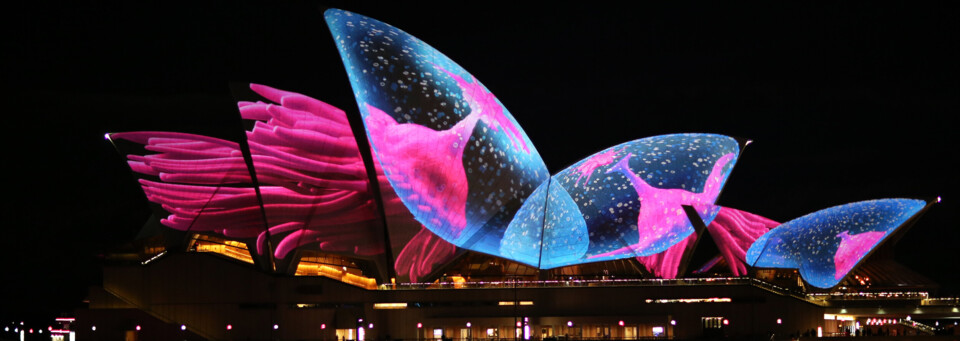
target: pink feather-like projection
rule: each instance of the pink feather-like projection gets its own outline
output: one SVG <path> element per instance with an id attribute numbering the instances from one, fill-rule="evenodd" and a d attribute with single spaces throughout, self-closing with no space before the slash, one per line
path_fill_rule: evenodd
<path id="1" fill-rule="evenodd" d="M 267 241 L 275 238 L 274 258 L 285 258 L 298 248 L 313 244 L 325 251 L 364 255 L 381 254 L 384 248 L 378 229 L 376 204 L 370 192 L 366 171 L 353 135 L 343 111 L 310 97 L 251 83 L 250 89 L 272 102 L 239 102 L 241 118 L 256 121 L 247 136 L 252 161 L 259 184 L 262 206 L 251 181 L 250 172 L 237 143 L 201 135 L 166 132 L 136 132 L 112 134 L 111 138 L 143 144 L 147 155 L 127 155 L 132 171 L 157 179 L 141 179 L 140 183 L 149 201 L 159 204 L 170 215 L 160 221 L 167 227 L 184 231 L 217 233 L 229 238 L 256 239 L 255 253 L 265 253 Z"/>
<path id="2" fill-rule="evenodd" d="M 709 232 L 734 276 L 742 276 L 747 274 L 747 267 L 745 258 L 746 252 L 755 241 L 766 232 L 781 224 L 770 219 L 751 213 L 727 207 L 721 207 L 719 212 L 712 222 L 707 227 Z"/>

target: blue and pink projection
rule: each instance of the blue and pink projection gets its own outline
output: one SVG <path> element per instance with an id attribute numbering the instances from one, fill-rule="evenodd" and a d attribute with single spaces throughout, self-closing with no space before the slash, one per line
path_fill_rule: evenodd
<path id="1" fill-rule="evenodd" d="M 769 231 L 756 240 L 746 254 L 747 264 L 756 267 L 798 269 L 802 277 L 811 285 L 821 288 L 830 288 L 838 284 L 868 254 L 896 230 L 921 211 L 927 203 L 923 200 L 909 199 L 881 199 L 877 200 L 857 202 L 824 209 L 787 222 Z"/>
<path id="2" fill-rule="evenodd" d="M 739 149 L 737 141 L 726 136 L 706 134 L 675 134 L 645 138 L 609 148 L 575 164 L 552 177 L 546 209 L 546 216 L 521 215 L 511 223 L 501 245 L 501 255 L 513 255 L 521 261 L 536 265 L 534 257 L 518 257 L 538 248 L 540 233 L 536 219 L 544 219 L 542 255 L 539 259 L 539 268 L 546 269 L 574 264 L 654 255 L 665 251 L 692 235 L 695 230 L 681 206 L 693 206 L 705 224 L 709 224 L 720 208 L 713 205 L 735 162 Z M 534 202 L 544 201 L 538 197 Z"/>
<path id="3" fill-rule="evenodd" d="M 535 148 L 508 110 L 479 82 L 461 67 L 435 49 L 403 31 L 373 19 L 345 11 L 330 9 L 325 12 L 326 19 L 340 51 L 362 115 L 368 138 L 389 183 L 415 219 L 434 234 L 459 247 L 496 255 L 506 227 L 520 207 L 536 188 L 548 180 L 549 172 Z"/>
<path id="4" fill-rule="evenodd" d="M 836 206 L 781 224 L 761 216 L 714 204 L 742 150 L 734 138 L 711 134 L 672 134 L 639 139 L 603 150 L 551 176 L 533 144 L 504 105 L 472 75 L 435 49 L 403 31 L 374 19 L 332 8 L 324 14 L 345 64 L 373 153 L 390 240 L 383 239 L 376 199 L 345 112 L 311 97 L 252 83 L 249 87 L 267 101 L 238 103 L 241 117 L 255 124 L 246 134 L 250 160 L 245 159 L 239 143 L 206 136 L 169 132 L 135 132 L 107 135 L 112 140 L 127 140 L 138 146 L 127 157 L 149 200 L 159 205 L 167 216 L 161 223 L 175 230 L 220 235 L 252 244 L 252 254 L 292 263 L 298 250 L 308 247 L 323 251 L 366 257 L 381 255 L 391 242 L 399 281 L 418 281 L 455 257 L 456 247 L 502 257 L 543 269 L 634 257 L 656 277 L 676 278 L 681 261 L 698 237 L 684 207 L 691 207 L 706 226 L 734 275 L 745 275 L 748 267 L 796 268 L 810 284 L 823 288 L 835 286 L 882 241 L 926 206 L 923 200 L 886 199 Z M 254 166 L 257 182 L 251 179 L 249 165 Z"/>
<path id="5" fill-rule="evenodd" d="M 592 156 L 551 178 L 549 172 L 530 140 L 507 109 L 481 83 L 442 53 L 403 31 L 374 19 L 333 8 L 324 13 L 344 61 L 371 145 L 391 187 L 417 220 L 435 235 L 459 247 L 498 256 L 546 269 L 565 265 L 651 255 L 662 252 L 691 235 L 694 230 L 681 205 L 694 205 L 707 224 L 719 209 L 706 204 L 713 204 L 740 150 L 735 139 L 719 135 L 693 134 L 657 136 L 626 143 Z"/>

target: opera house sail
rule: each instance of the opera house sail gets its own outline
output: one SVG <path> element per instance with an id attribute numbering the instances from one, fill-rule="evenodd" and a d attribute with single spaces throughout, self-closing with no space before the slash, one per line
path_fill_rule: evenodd
<path id="1" fill-rule="evenodd" d="M 268 274 L 329 277 L 365 289 L 387 289 L 404 284 L 417 285 L 528 280 L 543 281 L 578 279 L 609 279 L 597 263 L 620 262 L 629 266 L 635 279 L 704 278 L 719 263 L 728 278 L 745 278 L 762 269 L 797 270 L 803 285 L 829 290 L 841 284 L 875 249 L 914 221 L 933 202 L 915 199 L 885 199 L 864 201 L 828 208 L 784 223 L 718 204 L 718 199 L 748 141 L 713 133 L 685 133 L 645 137 L 606 148 L 552 175 L 520 123 L 535 120 L 527 113 L 512 114 L 478 79 L 436 49 L 404 31 L 377 20 L 342 10 L 330 9 L 323 13 L 348 75 L 358 107 L 340 109 L 294 90 L 249 83 L 258 99 L 237 101 L 239 117 L 247 128 L 241 141 L 177 132 L 138 131 L 107 134 L 130 166 L 165 229 L 158 250 L 210 252 L 248 263 Z M 699 270 L 687 271 L 689 260 L 702 240 L 711 240 L 720 254 Z M 362 129 L 352 127 L 350 122 L 362 122 Z M 483 270 L 496 263 L 500 270 Z"/>

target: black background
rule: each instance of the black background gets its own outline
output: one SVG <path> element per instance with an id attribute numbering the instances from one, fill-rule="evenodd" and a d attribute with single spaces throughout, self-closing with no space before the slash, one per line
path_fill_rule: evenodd
<path id="1" fill-rule="evenodd" d="M 256 82 L 310 95 L 358 115 L 349 84 L 319 7 L 334 6 L 377 18 L 413 34 L 457 61 L 496 94 L 522 125 L 553 173 L 607 146 L 651 135 L 686 132 L 718 133 L 755 140 L 744 152 L 719 202 L 782 221 L 837 204 L 876 198 L 944 196 L 897 245 L 897 260 L 942 284 L 941 295 L 960 295 L 957 243 L 960 194 L 955 163 L 960 155 L 954 117 L 958 112 L 958 13 L 955 3 L 910 2 L 891 5 L 844 3 L 691 4 L 645 5 L 628 8 L 579 4 L 516 8 L 503 4 L 301 2 L 278 4 L 227 1 L 149 4 L 133 2 L 15 5 L 4 12 L 3 77 L 6 82 L 3 138 L 5 190 L 2 248 L 2 318 L 35 319 L 71 309 L 83 300 L 87 284 L 99 281 L 98 256 L 133 237 L 149 215 L 147 203 L 121 157 L 102 136 L 106 131 L 171 130 L 234 138 L 239 135 L 238 116 L 227 83 L 234 81 Z"/>

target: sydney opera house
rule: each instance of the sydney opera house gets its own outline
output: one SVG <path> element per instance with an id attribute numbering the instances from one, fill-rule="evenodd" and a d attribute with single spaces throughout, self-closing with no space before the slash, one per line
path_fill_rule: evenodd
<path id="1" fill-rule="evenodd" d="M 80 339 L 253 339 L 257 340 L 470 339 L 612 339 L 861 335 L 883 332 L 916 335 L 933 333 L 933 327 L 912 321 L 923 317 L 958 318 L 957 301 L 933 298 L 936 284 L 891 260 L 891 247 L 937 199 L 877 199 L 827 208 L 783 223 L 717 203 L 747 141 L 716 134 L 675 134 L 641 138 L 604 149 L 552 175 L 513 115 L 477 79 L 431 46 L 392 26 L 358 14 L 330 8 L 324 15 L 348 74 L 358 108 L 345 111 L 294 91 L 256 84 L 236 93 L 246 138 L 236 141 L 179 132 L 144 131 L 111 133 L 106 136 L 126 160 L 156 213 L 135 242 L 109 256 L 102 287 L 91 288 L 89 309 L 78 312 L 75 328 Z"/>

